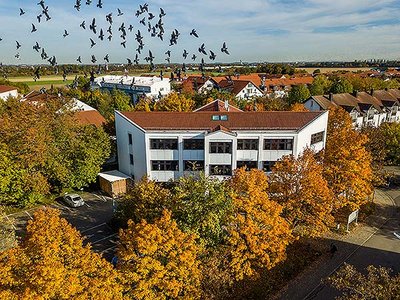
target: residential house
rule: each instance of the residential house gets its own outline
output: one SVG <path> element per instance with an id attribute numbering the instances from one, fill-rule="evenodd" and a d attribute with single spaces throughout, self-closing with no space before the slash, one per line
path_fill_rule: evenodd
<path id="1" fill-rule="evenodd" d="M 194 111 L 194 112 L 211 111 L 230 112 L 242 112 L 242 110 L 230 104 L 229 105 L 229 101 L 224 101 L 217 99 L 195 110 Z"/>
<path id="2" fill-rule="evenodd" d="M 171 92 L 171 86 L 169 78 L 163 78 L 155 76 L 151 77 L 142 77 L 122 76 L 106 75 L 108 76 L 97 77 L 91 85 L 91 89 L 96 89 L 107 90 L 111 91 L 114 89 L 120 90 L 124 92 L 130 96 L 132 103 L 137 103 L 141 97 L 148 97 L 157 100 Z"/>
<path id="3" fill-rule="evenodd" d="M 161 182 L 176 180 L 182 176 L 193 174 L 203 171 L 208 175 L 221 179 L 230 177 L 234 170 L 244 166 L 248 169 L 256 168 L 269 172 L 274 163 L 285 155 L 299 156 L 306 147 L 310 147 L 319 152 L 325 147 L 328 112 L 241 112 L 211 111 L 189 112 L 122 112 L 116 111 L 115 118 L 119 164 L 119 171 L 133 177 L 136 182 L 146 175 L 153 180 Z"/>
<path id="4" fill-rule="evenodd" d="M 218 85 L 221 91 L 226 91 L 231 93 L 238 99 L 252 99 L 257 97 L 261 97 L 264 95 L 262 90 L 255 84 L 251 81 L 247 80 L 242 80 L 226 79 L 219 82 Z"/>
<path id="5" fill-rule="evenodd" d="M 17 88 L 10 86 L 4 85 L 0 85 L 0 99 L 4 101 L 6 101 L 9 97 L 13 97 L 17 98 L 18 97 L 18 93 Z"/>
<path id="6" fill-rule="evenodd" d="M 185 79 L 183 83 L 188 82 L 192 84 L 192 89 L 198 93 L 207 93 L 207 92 L 212 90 L 213 89 L 218 89 L 218 84 L 212 77 L 208 77 L 199 75 L 192 75 L 194 76 L 189 76 Z"/>

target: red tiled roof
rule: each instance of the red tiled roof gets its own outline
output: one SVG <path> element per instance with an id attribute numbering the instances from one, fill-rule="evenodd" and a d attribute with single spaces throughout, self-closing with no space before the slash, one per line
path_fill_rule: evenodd
<path id="1" fill-rule="evenodd" d="M 13 91 L 18 89 L 15 87 L 4 85 L 0 85 L 0 93 L 3 93 Z"/>
<path id="2" fill-rule="evenodd" d="M 76 112 L 76 117 L 80 124 L 85 125 L 94 125 L 98 127 L 99 127 L 106 123 L 106 121 L 104 117 L 96 110 L 90 110 L 88 111 L 82 111 Z"/>
<path id="3" fill-rule="evenodd" d="M 243 112 L 240 109 L 230 104 L 228 104 L 229 106 L 229 110 L 227 110 L 225 106 L 225 102 L 218 99 L 217 99 L 203 106 L 198 109 L 194 110 L 194 112 L 209 111 L 220 111 L 227 112 L 225 111 L 238 112 Z"/>
<path id="4" fill-rule="evenodd" d="M 220 81 L 218 84 L 219 87 L 224 90 L 228 90 L 230 92 L 235 95 L 238 95 L 249 83 L 253 83 L 253 86 L 254 84 L 257 89 L 258 87 L 258 86 L 252 82 L 248 80 L 228 80 L 227 79 Z"/>
<path id="5" fill-rule="evenodd" d="M 290 112 L 286 111 L 272 112 L 267 112 L 226 112 L 222 113 L 210 112 L 121 112 L 121 114 L 145 130 L 204 130 L 211 131 L 219 125 L 229 130 L 299 130 L 325 112 Z M 213 121 L 212 117 L 216 115 L 228 116 L 226 121 Z"/>

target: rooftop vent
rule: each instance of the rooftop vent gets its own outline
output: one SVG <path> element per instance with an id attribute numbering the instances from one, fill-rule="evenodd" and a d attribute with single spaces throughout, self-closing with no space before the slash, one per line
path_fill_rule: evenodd
<path id="1" fill-rule="evenodd" d="M 228 120 L 228 116 L 226 115 L 213 115 L 212 117 L 212 121 L 226 121 Z"/>

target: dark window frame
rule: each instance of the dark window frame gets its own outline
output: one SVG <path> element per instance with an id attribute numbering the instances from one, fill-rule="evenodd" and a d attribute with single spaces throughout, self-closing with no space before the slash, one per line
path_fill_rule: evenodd
<path id="1" fill-rule="evenodd" d="M 237 161 L 237 169 L 244 167 L 246 167 L 246 171 L 250 171 L 252 169 L 258 169 L 258 161 Z"/>
<path id="2" fill-rule="evenodd" d="M 263 148 L 265 150 L 270 150 L 289 151 L 293 151 L 293 147 L 294 139 L 292 138 L 288 138 L 290 139 L 264 139 L 264 143 Z"/>
<path id="3" fill-rule="evenodd" d="M 232 176 L 232 166 L 230 165 L 210 165 L 209 167 L 209 171 L 210 175 L 219 176 Z"/>
<path id="4" fill-rule="evenodd" d="M 130 165 L 134 165 L 134 158 L 133 154 L 129 154 L 130 161 Z"/>
<path id="5" fill-rule="evenodd" d="M 178 140 L 177 138 L 165 139 L 160 139 L 154 138 L 156 139 L 150 139 L 150 149 L 153 150 L 178 150 Z"/>
<path id="6" fill-rule="evenodd" d="M 131 133 L 128 133 L 128 141 L 129 145 L 132 145 L 133 143 L 133 137 Z"/>
<path id="7" fill-rule="evenodd" d="M 205 164 L 204 160 L 185 160 L 184 163 L 184 171 L 204 171 Z"/>
<path id="8" fill-rule="evenodd" d="M 320 131 L 322 132 L 315 133 L 311 135 L 311 145 L 313 145 L 320 142 L 323 142 L 325 133 L 325 131 Z"/>
<path id="9" fill-rule="evenodd" d="M 257 139 L 238 139 L 237 142 L 237 150 L 258 150 L 259 142 L 259 140 Z"/>
<path id="10" fill-rule="evenodd" d="M 209 153 L 214 154 L 232 154 L 232 142 L 210 142 L 209 147 Z"/>
<path id="11" fill-rule="evenodd" d="M 262 170 L 265 172 L 271 172 L 273 166 L 275 165 L 276 161 L 263 161 L 262 164 Z"/>
<path id="12" fill-rule="evenodd" d="M 151 163 L 151 170 L 154 171 L 179 171 L 179 161 L 177 160 L 152 160 Z"/>
<path id="13" fill-rule="evenodd" d="M 186 150 L 204 150 L 205 139 L 184 139 L 183 142 L 183 149 Z"/>

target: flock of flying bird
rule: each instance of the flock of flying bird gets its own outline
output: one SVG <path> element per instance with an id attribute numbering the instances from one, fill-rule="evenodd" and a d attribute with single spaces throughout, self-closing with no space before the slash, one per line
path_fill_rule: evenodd
<path id="1" fill-rule="evenodd" d="M 159 13 L 150 12 L 148 3 L 140 4 L 135 14 L 139 21 L 139 25 L 142 29 L 135 30 L 133 25 L 126 25 L 123 21 L 117 29 L 120 40 L 120 44 L 123 48 L 127 47 L 128 32 L 134 34 L 137 45 L 135 56 L 133 59 L 127 58 L 127 65 L 139 64 L 140 60 L 139 56 L 144 52 L 144 36 L 142 32 L 145 29 L 149 33 L 150 37 L 164 41 L 165 32 L 164 23 L 164 18 L 166 14 L 163 8 L 159 8 Z M 99 28 L 95 17 L 87 26 L 85 19 L 80 23 L 79 28 L 83 30 L 89 30 L 92 35 L 89 39 L 91 49 L 104 40 L 112 41 L 114 35 L 114 26 L 115 20 L 112 12 L 105 15 L 105 18 L 108 28 Z M 202 55 L 199 68 L 203 73 L 205 62 L 204 57 L 207 57 L 214 62 L 217 56 L 215 52 L 210 49 L 206 50 L 205 42 L 198 47 L 198 53 L 192 53 L 190 57 L 193 62 L 197 61 L 198 56 Z M 37 2 L 41 12 L 36 16 L 37 24 L 32 23 L 31 33 L 36 33 L 43 18 L 46 22 L 51 20 L 49 9 L 44 0 Z M 44 48 L 37 41 L 32 49 L 40 54 L 41 60 L 47 60 L 53 67 L 57 65 L 57 60 L 55 55 L 49 56 Z M 177 29 L 173 29 L 169 37 L 169 47 L 177 46 L 181 33 Z M 151 50 L 148 50 L 147 56 L 144 57 L 144 61 L 150 65 L 150 70 L 155 70 L 154 62 L 155 58 Z M 220 51 L 226 55 L 230 55 L 225 41 L 223 43 Z M 76 0 L 74 7 L 79 13 L 82 5 L 82 0 Z M 165 62 L 171 63 L 171 48 L 165 52 L 166 57 Z M 188 35 L 196 39 L 200 38 L 195 28 Z M 182 56 L 184 60 L 188 59 L 190 53 L 184 48 Z M 96 8 L 103 9 L 103 4 L 102 0 L 97 0 Z M 124 12 L 117 8 L 116 18 L 124 16 Z M 94 64 L 99 60 L 92 53 L 90 61 Z M 68 38 L 70 34 L 66 28 L 62 34 L 63 38 Z M 110 57 L 107 53 L 103 59 L 106 64 L 110 62 Z M 35 70 L 35 77 L 40 79 L 40 67 Z M 20 42 L 16 40 L 16 49 L 17 51 L 23 46 Z M 75 60 L 82 65 L 82 57 L 80 56 Z M 181 71 L 186 72 L 186 66 L 183 62 Z M 24 9 L 20 8 L 20 17 L 25 14 Z M 85 4 L 89 6 L 92 4 L 92 0 L 87 0 Z M 18 51 L 15 56 L 18 60 L 20 56 Z"/>

